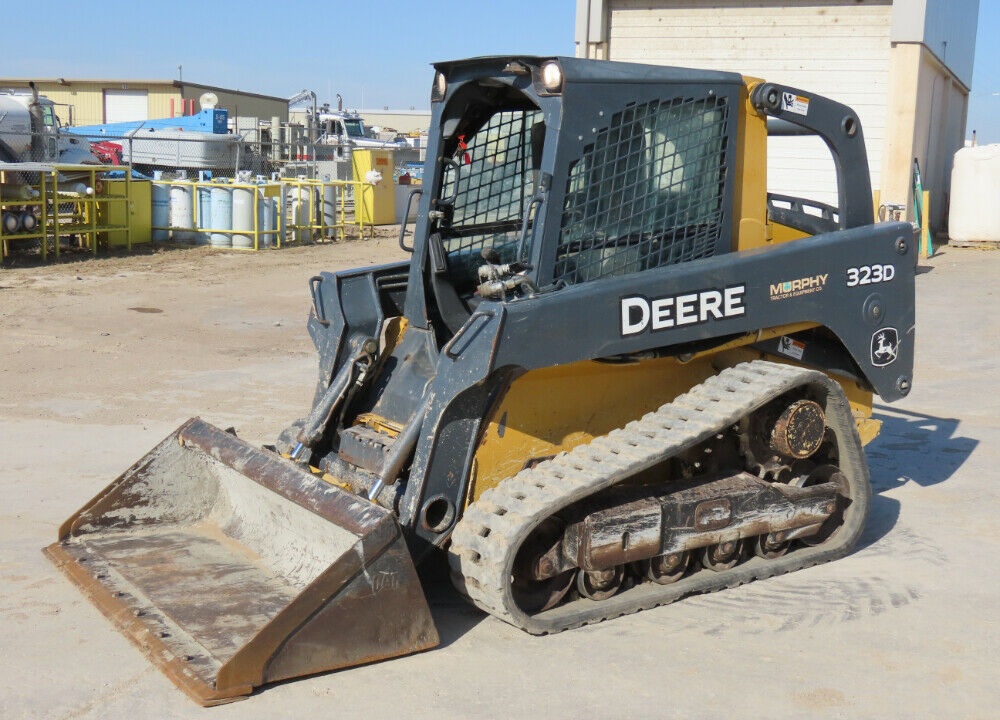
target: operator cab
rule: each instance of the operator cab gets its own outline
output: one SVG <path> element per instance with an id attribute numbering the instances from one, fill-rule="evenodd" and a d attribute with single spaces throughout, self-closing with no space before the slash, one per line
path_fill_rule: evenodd
<path id="1" fill-rule="evenodd" d="M 514 301 L 580 284 L 712 256 L 732 249 L 731 205 L 736 123 L 731 121 L 743 84 L 740 75 L 651 67 L 649 76 L 624 83 L 617 63 L 523 57 L 489 58 L 438 64 L 432 96 L 432 125 L 438 132 L 429 139 L 428 158 L 436 159 L 417 227 L 416 260 L 410 277 L 407 314 L 412 325 L 433 326 L 441 343 L 453 336 L 483 301 Z"/>

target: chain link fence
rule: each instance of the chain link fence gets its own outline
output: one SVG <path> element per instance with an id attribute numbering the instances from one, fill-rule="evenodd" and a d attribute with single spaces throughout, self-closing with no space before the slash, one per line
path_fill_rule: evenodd
<path id="1" fill-rule="evenodd" d="M 340 145 L 309 141 L 304 135 L 293 142 L 273 142 L 263 133 L 263 139 L 251 141 L 238 134 L 195 133 L 183 130 L 136 130 L 121 134 L 81 135 L 69 128 L 60 133 L 16 133 L 0 129 L 0 162 L 37 162 L 66 164 L 95 163 L 110 165 L 129 165 L 137 173 L 151 179 L 158 173 L 164 179 L 195 178 L 200 174 L 217 179 L 236 179 L 240 170 L 252 177 L 306 177 L 314 179 L 352 180 L 351 149 Z M 407 147 L 393 150 L 393 180 L 404 174 L 418 175 L 423 158 L 422 149 Z"/>

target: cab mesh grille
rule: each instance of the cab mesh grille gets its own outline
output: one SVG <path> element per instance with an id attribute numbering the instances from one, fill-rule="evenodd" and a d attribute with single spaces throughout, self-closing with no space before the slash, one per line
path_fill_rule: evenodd
<path id="1" fill-rule="evenodd" d="M 608 126 L 599 130 L 569 172 L 554 277 L 566 283 L 578 283 L 713 256 L 723 235 L 728 107 L 724 99 L 677 98 L 632 105 L 613 115 Z"/>

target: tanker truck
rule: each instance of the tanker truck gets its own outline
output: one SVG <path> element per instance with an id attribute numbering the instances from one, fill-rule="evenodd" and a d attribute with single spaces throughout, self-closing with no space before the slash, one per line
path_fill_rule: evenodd
<path id="1" fill-rule="evenodd" d="M 29 90 L 0 90 L 0 170 L 4 170 L 0 190 L 0 197 L 31 200 L 39 193 L 31 187 L 36 182 L 37 170 L 17 166 L 4 168 L 4 163 L 24 163 L 31 162 L 68 165 L 100 162 L 91 152 L 91 144 L 87 139 L 62 130 L 52 100 L 39 95 L 32 81 Z M 5 205 L 0 218 L 0 234 L 12 234 L 33 231 L 37 224 L 36 205 L 22 206 Z M 69 182 L 75 178 L 61 174 L 60 182 Z"/>
<path id="2" fill-rule="evenodd" d="M 30 83 L 30 91 L 18 90 L 0 90 L 0 162 L 36 162 L 70 164 L 77 164 L 87 160 L 94 162 L 89 143 L 86 139 L 62 130 L 52 101 L 38 93 L 34 83 Z"/>

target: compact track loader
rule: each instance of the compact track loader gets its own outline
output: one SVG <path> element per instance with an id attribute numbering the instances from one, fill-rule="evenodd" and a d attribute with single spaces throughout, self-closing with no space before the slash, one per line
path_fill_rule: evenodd
<path id="1" fill-rule="evenodd" d="M 908 223 L 875 224 L 862 128 L 854 111 L 827 98 L 730 73 L 560 58 L 494 57 L 439 63 L 432 87 L 432 122 L 418 216 L 409 261 L 313 277 L 308 328 L 319 354 L 319 379 L 311 412 L 285 430 L 274 449 L 257 449 L 195 418 L 186 423 L 65 523 L 47 554 L 180 687 L 204 705 L 233 700 L 261 684 L 431 648 L 439 641 L 414 567 L 434 553 L 446 553 L 455 584 L 477 607 L 533 634 L 556 632 L 837 558 L 850 551 L 867 521 L 870 487 L 863 447 L 880 429 L 871 415 L 873 392 L 892 402 L 909 392 L 913 365 L 915 244 Z M 766 153 L 770 134 L 810 134 L 823 138 L 835 162 L 839 192 L 838 207 L 766 192 Z"/>

